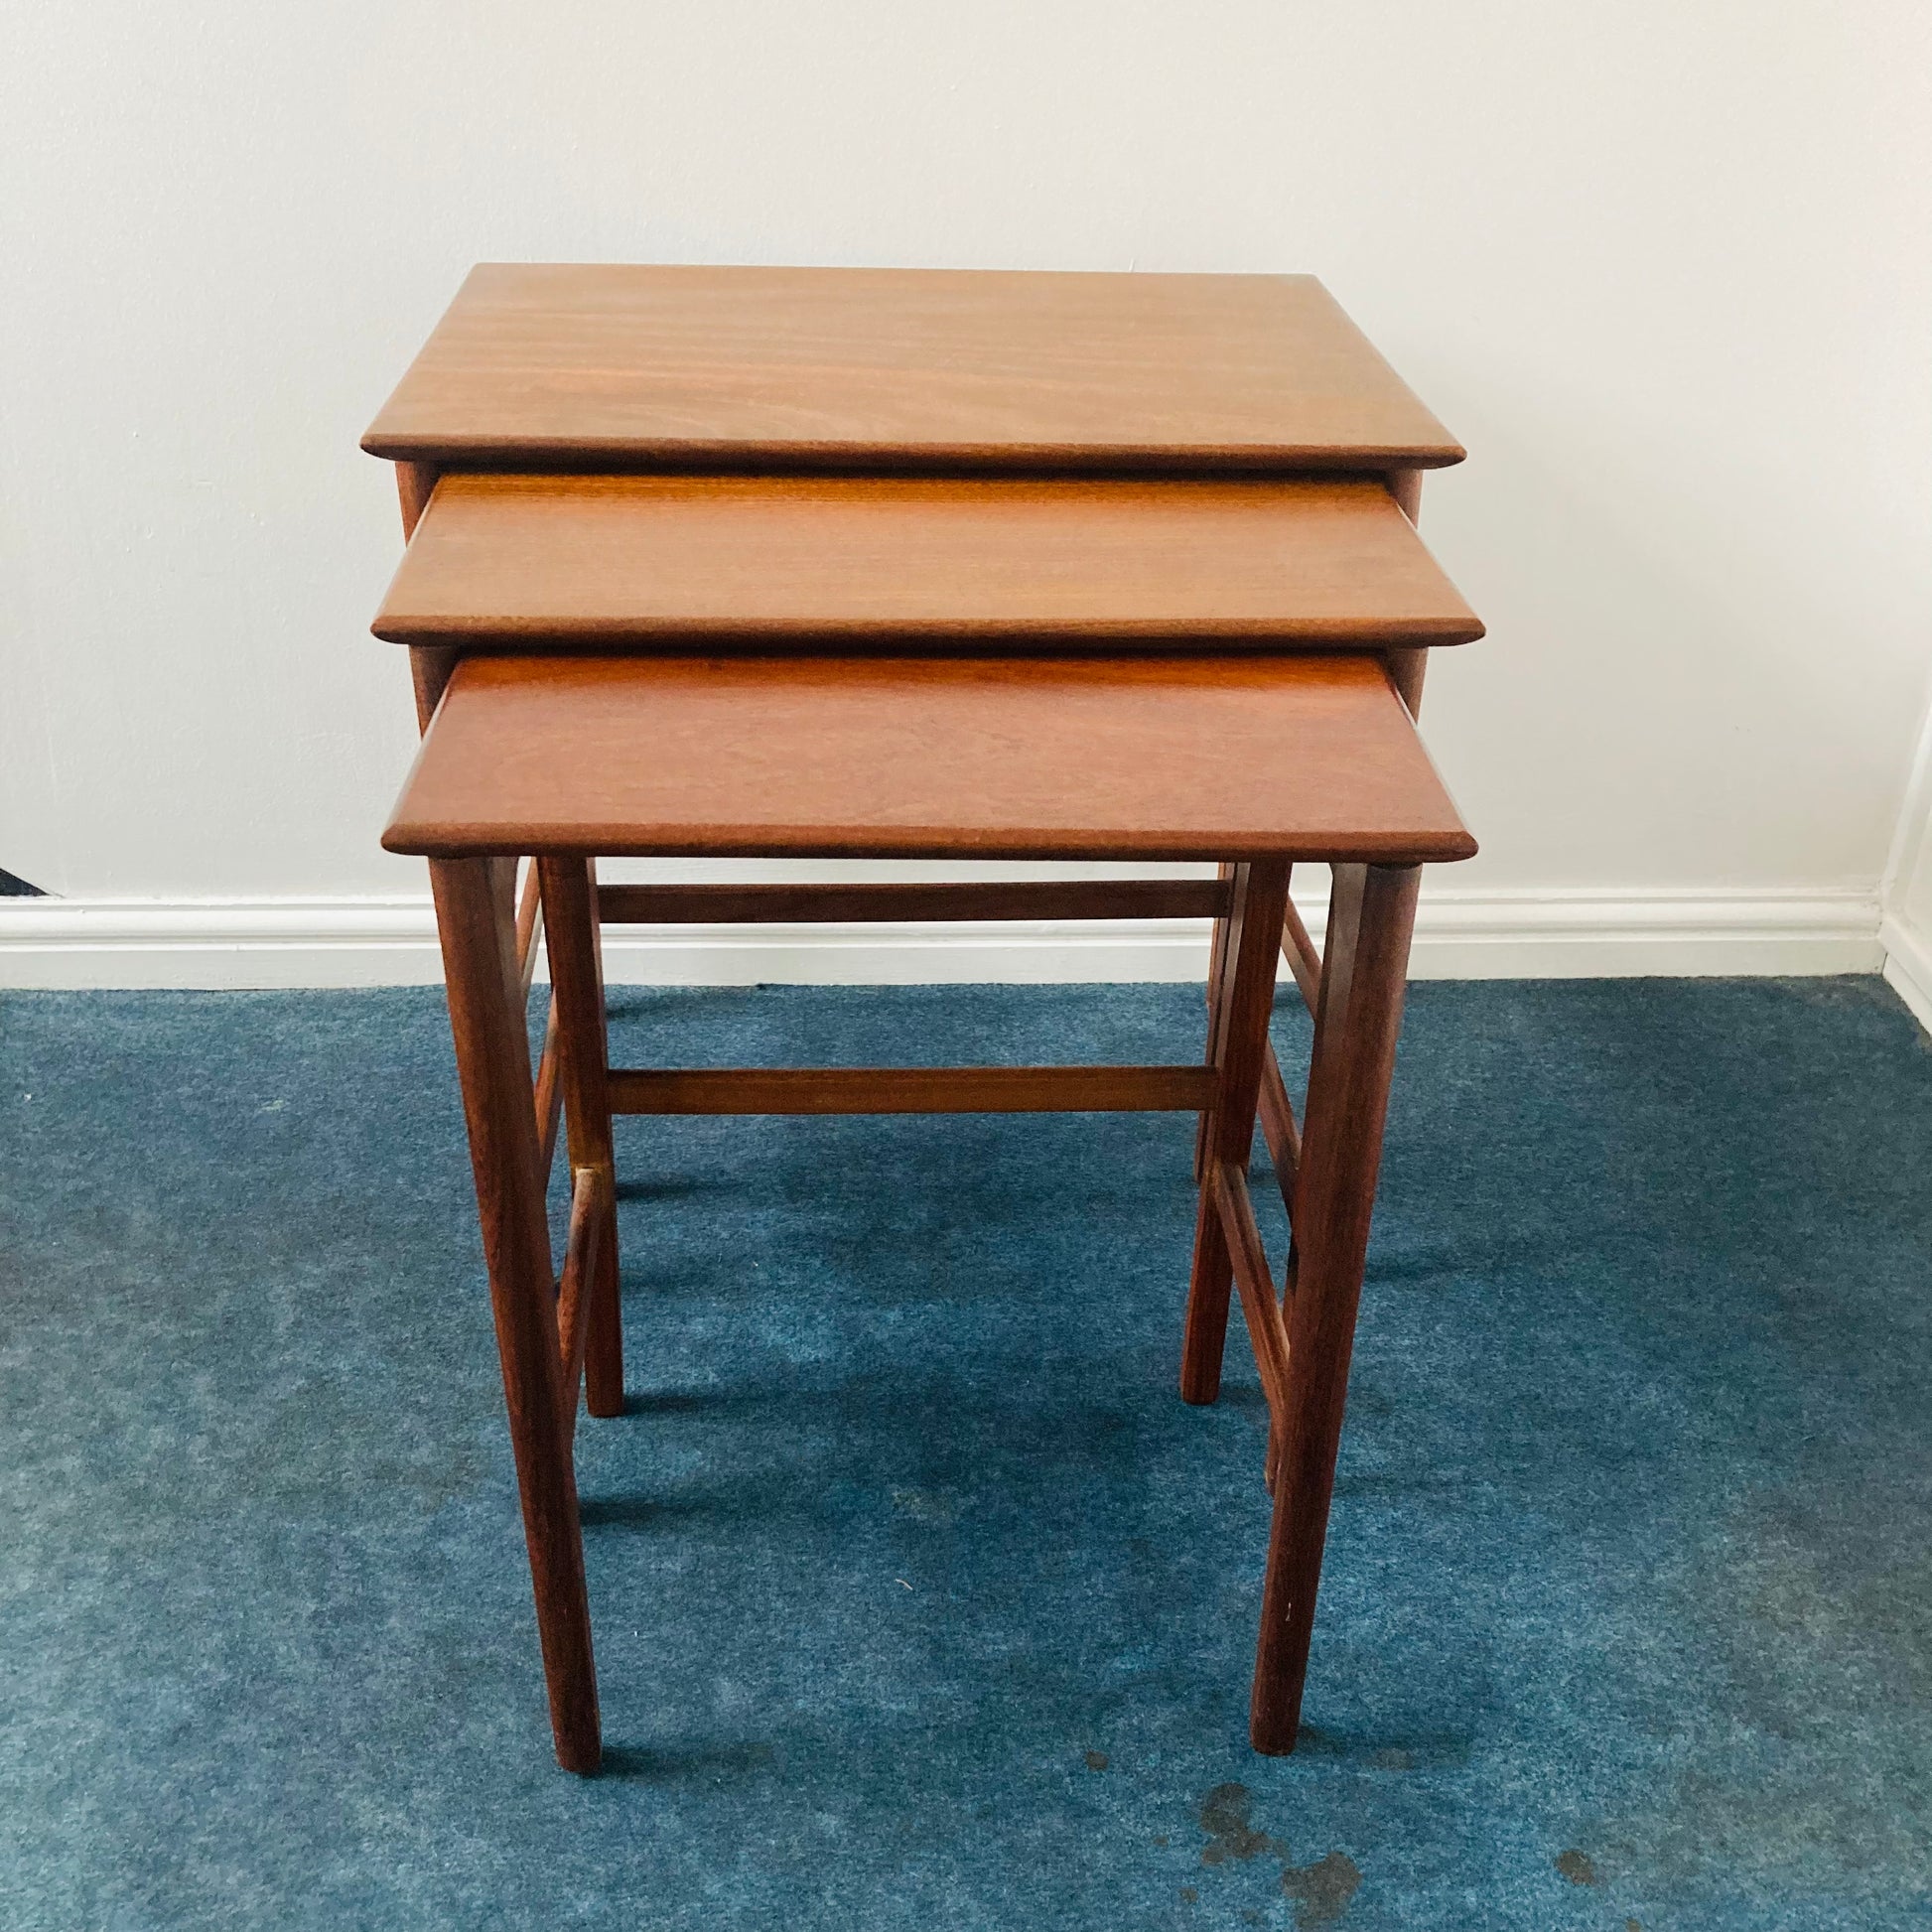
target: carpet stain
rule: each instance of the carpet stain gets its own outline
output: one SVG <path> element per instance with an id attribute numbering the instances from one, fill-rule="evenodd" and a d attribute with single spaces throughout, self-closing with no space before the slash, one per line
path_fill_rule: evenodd
<path id="1" fill-rule="evenodd" d="M 1269 1834 L 1252 1829 L 1249 1819 L 1251 1795 L 1244 1783 L 1229 1782 L 1214 1787 L 1203 1796 L 1198 1814 L 1200 1827 L 1209 1840 L 1201 1852 L 1201 1863 L 1212 1866 L 1231 1862 L 1246 1862 L 1260 1854 L 1279 1853 L 1281 1849 Z"/>
<path id="2" fill-rule="evenodd" d="M 1362 1873 L 1352 1859 L 1336 1850 L 1305 1867 L 1284 1866 L 1281 1889 L 1296 1903 L 1296 1927 L 1309 1928 L 1334 1924 L 1339 1921 L 1362 1881 Z"/>
<path id="3" fill-rule="evenodd" d="M 1109 1755 L 1103 1751 L 1091 1749 L 1085 1752 L 1085 1765 L 1092 1772 L 1104 1772 L 1109 1768 L 1110 1760 Z"/>
<path id="4" fill-rule="evenodd" d="M 1208 1840 L 1201 1853 L 1201 1863 L 1209 1866 L 1248 1861 L 1265 1854 L 1282 1860 L 1281 1889 L 1294 1903 L 1297 1928 L 1311 1928 L 1334 1924 L 1339 1920 L 1362 1881 L 1361 1870 L 1347 1854 L 1334 1850 L 1306 1866 L 1290 1865 L 1286 1847 L 1269 1833 L 1255 1829 L 1250 1820 L 1252 1793 L 1238 1781 L 1215 1786 L 1203 1796 L 1198 1814 L 1200 1826 Z"/>
<path id="5" fill-rule="evenodd" d="M 1601 1882 L 1593 1861 L 1585 1853 L 1572 1849 L 1558 1854 L 1553 1863 L 1560 1873 L 1573 1884 L 1587 1886 L 1596 1885 Z"/>

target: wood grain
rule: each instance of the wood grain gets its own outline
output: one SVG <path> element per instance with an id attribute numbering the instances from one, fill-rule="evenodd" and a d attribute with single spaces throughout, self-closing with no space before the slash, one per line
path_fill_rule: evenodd
<path id="1" fill-rule="evenodd" d="M 459 655 L 453 647 L 425 644 L 411 649 L 411 676 L 419 729 L 426 730 Z M 435 487 L 437 474 L 433 466 L 402 461 L 393 467 L 405 544 L 413 535 Z"/>
<path id="2" fill-rule="evenodd" d="M 1216 1162 L 1213 1173 L 1213 1196 L 1269 1414 L 1269 1442 L 1263 1469 L 1266 1485 L 1272 1494 L 1276 1486 L 1290 1386 L 1290 1350 L 1282 1310 L 1255 1217 L 1245 1172 L 1236 1163 Z"/>
<path id="3" fill-rule="evenodd" d="M 479 852 L 1210 859 L 1253 854 L 1306 858 L 1461 859 L 1474 850 L 1404 710 L 1375 659 L 1303 655 L 1227 659 L 470 657 L 456 670 L 383 840 L 388 850 L 432 854 Z"/>
<path id="4" fill-rule="evenodd" d="M 1428 663 L 1427 649 L 1418 647 L 1393 648 L 1385 655 L 1391 679 L 1414 718 L 1419 716 Z M 1424 473 L 1417 468 L 1390 472 L 1385 480 L 1390 493 L 1412 526 L 1419 524 L 1421 492 Z"/>
<path id="5" fill-rule="evenodd" d="M 1290 867 L 1279 861 L 1256 861 L 1234 867 L 1232 900 L 1219 960 L 1219 984 L 1211 1006 L 1210 1060 L 1214 1094 L 1200 1135 L 1197 1164 L 1201 1181 L 1190 1282 L 1182 1339 L 1179 1384 L 1182 1399 L 1195 1405 L 1215 1402 L 1219 1392 L 1233 1261 L 1216 1199 L 1216 1170 L 1225 1163 L 1246 1171 L 1256 1120 L 1259 1085 L 1268 1052 L 1268 1028 Z"/>
<path id="6" fill-rule="evenodd" d="M 1153 469 L 1191 474 L 1306 468 L 1392 469 L 1452 465 L 1463 453 L 1312 277 L 493 263 L 476 267 L 362 442 L 371 455 L 462 468 L 957 468 Z"/>
<path id="7" fill-rule="evenodd" d="M 1294 1182 L 1300 1160 L 1301 1134 L 1272 1043 L 1267 1052 L 1258 1098 L 1259 1120 L 1285 1204 L 1292 1215 Z"/>
<path id="8" fill-rule="evenodd" d="M 603 1199 L 611 1209 L 599 1222 L 600 1262 L 597 1293 L 588 1307 L 587 1403 L 594 1417 L 609 1418 L 622 1413 L 623 1385 L 615 1165 L 608 1080 L 608 1037 L 593 863 L 583 858 L 545 858 L 536 861 L 551 976 L 570 1163 L 575 1180 L 588 1171 L 599 1176 Z"/>
<path id="9" fill-rule="evenodd" d="M 534 862 L 527 868 L 517 902 L 515 942 L 520 983 L 526 1002 L 533 980 L 536 962 L 536 948 L 541 910 L 538 869 Z"/>
<path id="10" fill-rule="evenodd" d="M 600 1721 L 568 1415 L 565 1408 L 547 1225 L 539 1176 L 527 1035 L 515 985 L 513 927 L 506 896 L 494 889 L 486 862 L 434 862 L 430 869 L 512 1443 L 558 1761 L 580 1774 L 597 1770 L 600 1760 Z"/>
<path id="11" fill-rule="evenodd" d="M 1456 644 L 1483 631 L 1381 482 L 1369 479 L 1228 482 L 520 476 L 453 473 L 440 482 L 372 626 L 377 637 L 412 644 L 607 646 L 729 640 L 748 647 L 782 640 L 997 640 L 1008 646 L 1076 640 L 1175 647 L 1185 642 L 1364 646 Z"/>
<path id="12" fill-rule="evenodd" d="M 1321 969 L 1321 956 L 1291 897 L 1285 914 L 1282 947 L 1298 987 L 1311 1014 L 1316 1010 Z"/>
<path id="13" fill-rule="evenodd" d="M 433 465 L 403 461 L 395 464 L 395 478 L 400 515 L 405 543 L 411 538 L 431 498 L 438 480 L 438 472 Z"/>
<path id="14" fill-rule="evenodd" d="M 1296 1741 L 1397 1041 L 1419 881 L 1419 870 L 1346 866 L 1336 868 L 1293 1215 L 1298 1258 L 1288 1314 L 1290 1391 L 1280 1435 L 1280 1456 L 1251 1709 L 1251 1740 L 1264 1753 L 1290 1752 Z"/>
<path id="15" fill-rule="evenodd" d="M 553 1165 L 563 1102 L 561 1077 L 561 1050 L 557 1004 L 553 995 L 547 1006 L 545 1029 L 536 1069 L 533 1098 L 538 1140 L 538 1171 L 541 1182 L 546 1185 Z"/>
<path id="16" fill-rule="evenodd" d="M 613 1069 L 609 1075 L 613 1112 L 628 1114 L 848 1114 L 1083 1111 L 1196 1111 L 1208 1103 L 1214 1085 L 1209 1070 L 1194 1066 L 1047 1066 L 1005 1067 L 722 1069 Z"/>
<path id="17" fill-rule="evenodd" d="M 1225 910 L 1228 890 L 1218 880 L 1064 880 L 932 883 L 781 884 L 601 887 L 597 914 L 604 924 L 747 923 L 837 921 L 934 921 L 1213 917 Z"/>
<path id="18" fill-rule="evenodd" d="M 572 1426 L 582 1382 L 591 1313 L 601 1291 L 599 1273 L 603 1247 L 602 1226 L 610 1210 L 608 1175 L 602 1171 L 588 1168 L 575 1171 L 563 1267 L 560 1278 L 556 1313 L 564 1392 L 563 1409 L 567 1427 Z"/>

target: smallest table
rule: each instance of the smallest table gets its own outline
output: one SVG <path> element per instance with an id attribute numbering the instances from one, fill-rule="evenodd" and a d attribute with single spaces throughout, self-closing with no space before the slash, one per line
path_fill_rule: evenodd
<path id="1" fill-rule="evenodd" d="M 622 1391 L 612 1114 L 1167 1110 L 1196 1113 L 1200 1200 L 1179 1369 L 1184 1399 L 1217 1396 L 1231 1290 L 1238 1290 L 1272 1416 L 1267 1470 L 1275 1497 L 1250 1726 L 1259 1749 L 1284 1752 L 1296 1736 L 1421 865 L 1474 851 L 1379 659 L 1371 655 L 1068 657 L 476 656 L 455 669 L 383 842 L 430 861 L 559 1761 L 578 1772 L 598 1768 L 601 1734 L 571 1448 L 581 1385 L 594 1415 L 618 1414 Z M 1214 913 L 1221 923 L 1201 1061 L 1164 1066 L 683 1070 L 609 1068 L 599 955 L 596 856 L 989 857 L 1219 862 L 1221 881 L 1042 882 L 1022 895 L 1030 917 L 1064 893 L 1084 916 Z M 1291 867 L 1299 860 L 1330 863 L 1334 879 L 1305 1116 L 1270 1127 L 1294 1240 L 1278 1290 L 1257 1229 L 1246 1181 Z M 561 1280 L 553 1269 L 513 925 L 497 869 L 537 855 L 558 1017 L 573 1194 Z M 708 919 L 691 891 L 662 890 L 642 917 Z M 874 888 L 907 895 L 904 909 L 868 897 L 843 917 L 916 916 L 920 889 Z M 985 916 L 1016 916 L 999 887 L 986 889 Z M 959 916 L 968 887 L 946 889 L 941 916 Z"/>

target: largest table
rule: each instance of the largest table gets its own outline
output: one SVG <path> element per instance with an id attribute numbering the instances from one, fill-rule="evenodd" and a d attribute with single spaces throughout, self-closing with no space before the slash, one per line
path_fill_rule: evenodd
<path id="1" fill-rule="evenodd" d="M 1230 1287 L 1237 1284 L 1275 1416 L 1267 1473 L 1277 1496 L 1251 1728 L 1260 1749 L 1294 1746 L 1419 863 L 1473 848 L 1408 823 L 1420 748 L 1364 772 L 1365 740 L 1309 685 L 1297 758 L 1340 759 L 1321 783 L 1260 740 L 1224 768 L 1202 743 L 1172 759 L 1174 721 L 1241 717 L 1242 662 L 1340 650 L 1375 661 L 1412 718 L 1429 648 L 1481 633 L 1413 531 L 1422 474 L 1463 454 L 1311 278 L 491 265 L 475 271 L 363 442 L 395 465 L 409 549 L 375 628 L 410 647 L 419 717 L 427 729 L 465 656 L 502 657 L 530 748 L 474 731 L 491 701 L 484 665 L 421 779 L 473 786 L 468 832 L 400 818 L 392 843 L 469 864 L 526 991 L 535 959 L 538 867 L 512 925 L 510 852 L 544 850 L 543 898 L 556 922 L 1213 913 L 1207 1089 L 1157 1079 L 1163 1103 L 1205 1107 L 1197 1157 L 1203 1203 L 1180 1379 L 1188 1400 L 1215 1399 Z M 897 1110 L 901 1105 L 1116 1105 L 1133 1082 L 985 1079 L 968 1071 L 961 1084 L 643 1074 L 604 1082 L 606 1121 L 571 1116 L 578 1198 L 609 1216 L 611 1306 L 588 1339 L 592 1413 L 621 1406 L 607 1094 L 677 1111 Z M 1066 693 L 1171 679 L 1176 708 L 1152 712 L 1168 825 L 1082 836 L 1043 749 L 1014 766 L 993 664 L 1001 657 L 1057 661 Z M 597 889 L 595 851 L 1218 858 L 1219 881 Z M 798 690 L 840 690 L 853 746 L 923 797 L 919 835 L 878 833 L 903 813 L 861 781 L 855 825 L 831 835 L 815 779 L 767 824 L 731 823 L 683 846 L 668 828 L 707 818 L 716 791 L 756 818 L 761 791 L 718 776 L 699 745 L 674 747 L 671 791 L 639 791 L 623 734 L 698 715 L 748 759 L 797 760 Z M 1045 834 L 1018 843 L 946 804 L 946 761 L 902 757 L 964 688 Z M 1265 1032 L 1269 981 L 1257 981 L 1257 917 L 1273 920 L 1315 1019 L 1309 1149 Z M 558 831 L 516 786 L 560 747 L 563 718 L 601 799 L 627 798 L 627 813 Z M 602 1044 L 578 999 L 575 1041 L 554 1005 L 532 1101 L 539 1173 L 550 1167 L 559 1100 Z M 1248 1212 L 1245 1177 L 1257 1103 L 1295 1234 L 1278 1291 Z M 1326 966 L 1285 892 L 1296 855 L 1333 862 Z M 560 1756 L 579 1769 L 593 1764 L 580 1684 L 562 1702 L 551 1672 Z M 1358 858 L 1344 824 L 1376 799 L 1401 836 Z M 584 651 L 666 660 L 632 698 Z M 533 1558 L 554 1543 L 555 1484 L 536 1502 L 524 1485 Z M 586 933 L 551 931 L 552 967 L 582 978 Z M 1089 784 L 1117 766 L 1085 746 L 1057 763 Z M 1257 1064 L 1230 1087 L 1219 1055 L 1251 1049 Z M 478 1166 L 486 1223 L 502 1184 Z M 1229 813 L 1245 783 L 1275 790 Z M 454 991 L 477 960 L 451 954 Z"/>

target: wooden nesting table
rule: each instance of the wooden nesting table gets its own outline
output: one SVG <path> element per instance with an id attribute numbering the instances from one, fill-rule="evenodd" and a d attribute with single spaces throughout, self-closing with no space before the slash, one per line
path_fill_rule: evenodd
<path id="1" fill-rule="evenodd" d="M 1017 275 L 498 266 L 477 270 L 364 443 L 396 462 L 410 545 L 374 628 L 410 648 L 425 743 L 383 843 L 431 860 L 559 1761 L 595 1770 L 600 1726 L 570 1450 L 580 1384 L 594 1416 L 622 1409 L 612 1114 L 1169 1109 L 1196 1114 L 1200 1209 L 1181 1348 L 1182 1396 L 1215 1399 L 1231 1292 L 1238 1292 L 1272 1414 L 1266 1474 L 1276 1497 L 1250 1729 L 1259 1749 L 1290 1750 L 1296 1736 L 1420 867 L 1473 852 L 1412 722 L 1427 650 L 1481 630 L 1414 534 L 1418 473 L 1461 454 L 1310 278 Z M 1204 1057 L 1183 1066 L 705 1070 L 608 1067 L 598 934 L 606 922 L 1212 916 Z M 598 856 L 1211 861 L 1219 878 L 963 884 L 599 887 Z M 1298 1118 L 1267 1037 L 1282 946 L 1316 1020 L 1306 1104 Z M 1245 1179 L 1259 1116 L 1293 1226 L 1279 1284 L 1262 1249 Z M 560 1106 L 567 1123 L 573 1210 L 559 1278 L 542 1207 Z M 1293 866 L 1314 861 L 1333 869 L 1324 956 L 1317 956 L 1288 895 Z M 522 1016 L 541 924 L 554 983 L 546 1044 L 533 1075 Z"/>

